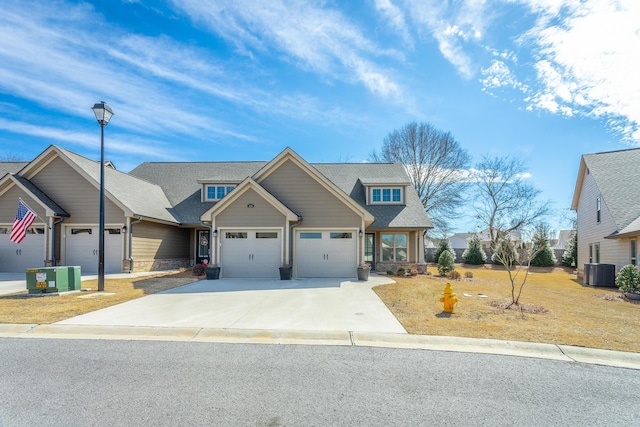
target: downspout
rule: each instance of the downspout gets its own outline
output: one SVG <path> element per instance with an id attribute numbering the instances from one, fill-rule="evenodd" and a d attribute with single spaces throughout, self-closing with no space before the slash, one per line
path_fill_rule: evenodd
<path id="1" fill-rule="evenodd" d="M 56 234 L 55 230 L 56 230 L 55 226 L 65 220 L 65 217 L 61 217 L 60 219 L 52 224 L 52 248 L 51 246 L 52 252 L 52 266 L 57 266 L 56 251 Z"/>
<path id="2" fill-rule="evenodd" d="M 293 265 L 293 241 L 295 240 L 293 237 L 293 227 L 297 226 L 301 223 L 303 218 L 300 216 L 298 216 L 298 220 L 294 223 L 289 226 L 289 238 L 291 242 L 290 246 L 289 244 L 288 262 L 292 267 Z"/>
<path id="3" fill-rule="evenodd" d="M 133 273 L 133 262 L 134 260 L 132 254 L 132 241 L 133 229 L 133 225 L 138 223 L 142 221 L 142 217 L 138 217 L 138 221 L 130 222 L 128 232 L 129 230 L 129 240 L 128 244 L 129 248 L 129 273 Z"/>

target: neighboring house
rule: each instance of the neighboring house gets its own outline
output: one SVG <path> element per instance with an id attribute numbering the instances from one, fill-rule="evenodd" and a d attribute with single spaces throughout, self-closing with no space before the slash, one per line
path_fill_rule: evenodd
<path id="1" fill-rule="evenodd" d="M 456 233 L 449 238 L 449 241 L 453 249 L 467 249 L 469 243 L 473 236 L 477 236 L 479 238 L 481 246 L 485 251 L 490 250 L 490 244 L 491 240 L 489 230 L 486 229 L 479 232 L 473 233 Z M 522 242 L 521 232 L 513 231 L 508 234 L 516 246 Z"/>
<path id="2" fill-rule="evenodd" d="M 456 249 L 462 249 L 462 250 L 466 249 L 471 238 L 475 233 L 456 233 L 449 237 L 449 241 L 451 248 Z"/>
<path id="3" fill-rule="evenodd" d="M 556 239 L 553 239 L 549 242 L 554 250 L 565 250 L 571 239 L 575 230 L 560 230 Z"/>
<path id="4" fill-rule="evenodd" d="M 269 162 L 211 162 L 143 163 L 126 175 L 107 162 L 105 169 L 105 272 L 145 271 L 191 265 L 206 259 L 221 266 L 221 277 L 278 277 L 278 266 L 292 264 L 294 277 L 355 277 L 358 263 L 366 261 L 381 271 L 400 266 L 413 267 L 424 263 L 423 235 L 431 223 L 401 164 L 310 164 L 288 147 Z M 97 266 L 98 220 L 100 163 L 55 146 L 50 146 L 34 160 L 15 171 L 15 167 L 0 178 L 0 244 L 0 271 L 19 271 L 44 265 L 81 265 L 83 272 L 96 272 Z M 39 215 L 26 238 L 20 246 L 8 241 L 8 235 L 20 197 Z"/>
<path id="5" fill-rule="evenodd" d="M 577 214 L 578 252 L 578 273 L 583 274 L 584 264 L 589 262 L 615 264 L 617 271 L 626 264 L 637 265 L 637 242 L 640 235 L 640 193 L 637 188 L 640 178 L 640 149 L 623 150 L 582 155 L 571 207 Z"/>

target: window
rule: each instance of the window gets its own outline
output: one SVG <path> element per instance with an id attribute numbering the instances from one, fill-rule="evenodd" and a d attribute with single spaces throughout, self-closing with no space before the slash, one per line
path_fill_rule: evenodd
<path id="1" fill-rule="evenodd" d="M 219 185 L 206 185 L 206 195 L 205 200 L 208 201 L 220 200 L 227 194 L 233 190 L 235 186 Z"/>
<path id="2" fill-rule="evenodd" d="M 407 261 L 407 234 L 382 234 L 381 238 L 382 242 L 382 261 L 402 262 Z"/>
<path id="3" fill-rule="evenodd" d="M 635 266 L 637 266 L 637 242 L 635 239 L 630 241 L 630 263 Z"/>
<path id="4" fill-rule="evenodd" d="M 225 237 L 228 239 L 246 239 L 247 237 L 247 233 L 245 232 L 226 232 Z"/>
<path id="5" fill-rule="evenodd" d="M 256 238 L 259 239 L 271 239 L 279 237 L 277 232 L 256 232 Z"/>
<path id="6" fill-rule="evenodd" d="M 322 237 L 322 233 L 318 232 L 301 232 L 300 234 L 300 238 L 303 239 L 321 239 Z"/>
<path id="7" fill-rule="evenodd" d="M 600 263 L 600 247 L 599 243 L 596 243 L 595 246 L 595 263 Z"/>
<path id="8" fill-rule="evenodd" d="M 92 234 L 92 230 L 91 228 L 87 228 L 79 229 L 72 228 L 71 230 L 71 234 L 73 235 L 82 234 Z"/>
<path id="9" fill-rule="evenodd" d="M 593 245 L 591 244 L 589 244 L 589 263 L 592 263 L 593 261 Z"/>
<path id="10" fill-rule="evenodd" d="M 387 188 L 371 188 L 371 203 L 402 203 L 402 189 L 398 187 L 391 187 Z"/>
<path id="11" fill-rule="evenodd" d="M 352 233 L 348 232 L 331 232 L 330 234 L 330 238 L 333 239 L 351 239 L 352 237 Z"/>
<path id="12" fill-rule="evenodd" d="M 601 199 L 599 196 L 597 199 L 597 223 L 600 223 L 601 221 Z"/>

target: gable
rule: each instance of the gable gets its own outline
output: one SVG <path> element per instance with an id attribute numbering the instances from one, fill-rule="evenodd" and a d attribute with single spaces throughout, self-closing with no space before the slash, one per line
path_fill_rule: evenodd
<path id="1" fill-rule="evenodd" d="M 268 174 L 260 183 L 266 190 L 288 207 L 297 213 L 303 218 L 304 226 L 322 227 L 327 226 L 347 226 L 360 227 L 363 215 L 349 206 L 338 196 L 291 159 L 286 159 Z"/>
<path id="2" fill-rule="evenodd" d="M 65 222 L 69 223 L 96 223 L 99 217 L 99 189 L 87 180 L 58 156 L 49 161 L 31 177 L 30 181 L 57 203 L 70 214 L 70 218 Z M 124 215 L 123 210 L 105 197 L 105 222 L 122 222 Z"/>
<path id="3" fill-rule="evenodd" d="M 37 200 L 33 199 L 30 194 L 27 193 L 16 185 L 12 185 L 0 194 L 0 224 L 7 225 L 11 225 L 13 224 L 17 209 L 19 200 L 21 199 L 36 213 L 37 217 L 33 224 L 46 223 L 46 211 Z"/>
<path id="4" fill-rule="evenodd" d="M 215 216 L 215 227 L 245 227 L 249 224 L 254 227 L 264 227 L 273 226 L 282 227 L 286 225 L 286 216 L 255 190 L 255 189 L 250 188 L 237 197 Z"/>
<path id="5" fill-rule="evenodd" d="M 582 158 L 572 205 L 573 210 L 577 207 L 580 199 L 585 191 L 584 184 L 588 178 L 593 179 L 603 200 L 606 204 L 617 230 L 622 230 L 640 217 L 640 193 L 637 189 L 640 178 L 640 170 L 638 166 L 640 162 L 640 149 L 625 150 L 587 154 L 583 155 Z"/>

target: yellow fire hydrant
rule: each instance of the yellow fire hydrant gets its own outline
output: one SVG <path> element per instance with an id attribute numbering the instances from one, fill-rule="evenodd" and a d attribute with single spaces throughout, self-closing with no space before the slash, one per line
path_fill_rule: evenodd
<path id="1" fill-rule="evenodd" d="M 457 299 L 453 289 L 449 283 L 447 283 L 445 288 L 443 292 L 443 296 L 440 300 L 444 306 L 443 311 L 447 313 L 454 313 L 454 306 L 459 300 Z"/>

